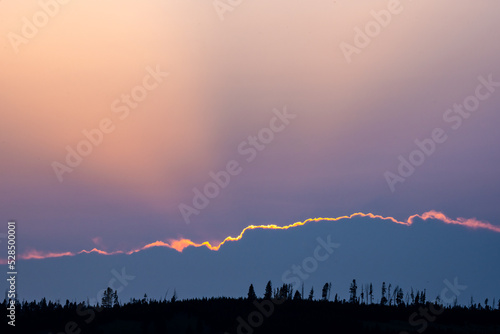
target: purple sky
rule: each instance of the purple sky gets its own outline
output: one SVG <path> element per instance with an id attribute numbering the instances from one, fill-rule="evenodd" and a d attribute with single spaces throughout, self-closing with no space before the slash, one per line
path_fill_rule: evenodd
<path id="1" fill-rule="evenodd" d="M 400 220 L 435 209 L 451 218 L 474 218 L 500 226 L 499 122 L 500 86 L 499 1 L 441 1 L 437 3 L 417 1 L 333 1 L 310 3 L 299 1 L 245 1 L 231 11 L 218 11 L 210 1 L 112 1 L 72 1 L 46 16 L 37 1 L 0 2 L 2 16 L 0 77 L 0 213 L 5 224 L 10 218 L 18 221 L 18 255 L 30 252 L 74 252 L 96 248 L 110 252 L 132 250 L 153 242 L 184 238 L 200 243 L 238 235 L 245 226 L 268 224 L 286 225 L 313 217 L 334 217 L 367 211 Z M 409 174 L 399 173 L 400 158 L 418 164 Z M 213 196 L 193 205 L 194 188 Z M 215 189 L 210 174 L 229 169 L 232 174 L 223 175 Z M 427 153 L 418 153 L 416 141 L 425 142 Z M 82 156 L 66 158 L 72 149 Z"/>

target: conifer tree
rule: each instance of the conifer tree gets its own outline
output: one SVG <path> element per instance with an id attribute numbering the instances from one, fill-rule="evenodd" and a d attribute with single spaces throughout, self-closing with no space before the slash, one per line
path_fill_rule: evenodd
<path id="1" fill-rule="evenodd" d="M 248 300 L 255 300 L 257 297 L 252 283 L 249 287 L 248 294 Z"/>
<path id="2" fill-rule="evenodd" d="M 268 281 L 268 282 L 265 288 L 264 299 L 271 299 L 272 295 L 272 285 L 271 281 Z"/>

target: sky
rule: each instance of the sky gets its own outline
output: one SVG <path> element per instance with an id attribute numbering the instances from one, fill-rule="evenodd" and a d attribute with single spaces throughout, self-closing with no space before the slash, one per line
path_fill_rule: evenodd
<path id="1" fill-rule="evenodd" d="M 362 211 L 406 222 L 410 216 L 436 210 L 455 220 L 461 217 L 500 226 L 499 124 L 500 86 L 499 1 L 335 1 L 307 2 L 295 0 L 243 1 L 232 6 L 223 1 L 94 1 L 0 1 L 0 115 L 0 213 L 6 227 L 7 220 L 17 220 L 18 256 L 74 253 L 95 248 L 107 252 L 128 252 L 158 241 L 172 244 L 172 240 L 188 239 L 195 243 L 218 243 L 252 225 L 287 225 L 310 218 L 343 216 Z M 494 261 L 499 254 L 489 254 Z"/>

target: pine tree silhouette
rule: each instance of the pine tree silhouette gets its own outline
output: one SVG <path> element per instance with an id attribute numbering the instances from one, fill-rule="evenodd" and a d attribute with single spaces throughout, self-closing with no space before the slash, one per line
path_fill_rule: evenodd
<path id="1" fill-rule="evenodd" d="M 252 283 L 249 287 L 248 294 L 248 300 L 255 300 L 257 297 Z"/>
<path id="2" fill-rule="evenodd" d="M 271 299 L 272 295 L 272 285 L 271 281 L 268 281 L 268 282 L 265 288 L 264 299 Z"/>
<path id="3" fill-rule="evenodd" d="M 311 301 L 313 300 L 314 294 L 314 290 L 312 285 L 310 292 L 309 293 L 308 300 Z"/>

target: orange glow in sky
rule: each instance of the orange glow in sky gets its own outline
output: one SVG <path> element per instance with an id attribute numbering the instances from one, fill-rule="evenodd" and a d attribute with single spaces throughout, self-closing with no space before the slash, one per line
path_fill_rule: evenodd
<path id="1" fill-rule="evenodd" d="M 367 217 L 373 219 L 378 219 L 408 226 L 413 225 L 415 217 L 424 220 L 433 219 L 448 224 L 459 225 L 474 229 L 484 229 L 495 232 L 500 233 L 500 226 L 495 226 L 488 222 L 483 222 L 473 218 L 462 218 L 452 219 L 448 217 L 443 213 L 431 210 L 422 214 L 416 214 L 411 216 L 405 221 L 399 221 L 392 217 L 386 217 L 370 213 L 355 213 L 348 216 L 342 216 L 334 218 L 327 218 L 323 217 L 307 219 L 303 221 L 284 226 L 280 226 L 272 224 L 268 225 L 251 225 L 243 229 L 239 235 L 235 237 L 229 236 L 219 243 L 214 245 L 207 241 L 200 243 L 193 242 L 192 240 L 182 238 L 177 240 L 172 239 L 167 242 L 157 241 L 146 245 L 140 248 L 128 251 L 120 251 L 108 252 L 93 248 L 91 251 L 83 250 L 77 253 L 68 252 L 58 253 L 45 253 L 34 250 L 25 253 L 20 256 L 21 259 L 40 259 L 67 256 L 72 256 L 83 253 L 97 253 L 103 255 L 126 254 L 130 254 L 154 247 L 167 247 L 181 252 L 188 247 L 200 247 L 204 246 L 213 251 L 218 251 L 222 245 L 229 241 L 237 241 L 243 238 L 244 233 L 248 230 L 259 229 L 264 229 L 285 230 L 290 228 L 302 226 L 308 223 L 314 222 L 327 221 L 333 222 L 356 217 Z"/>

